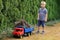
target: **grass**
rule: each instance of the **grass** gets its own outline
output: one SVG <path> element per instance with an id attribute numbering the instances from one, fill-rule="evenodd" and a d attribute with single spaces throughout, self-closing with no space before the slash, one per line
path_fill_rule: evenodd
<path id="1" fill-rule="evenodd" d="M 53 20 L 55 21 L 50 21 L 45 24 L 48 26 L 54 26 L 54 24 L 56 24 L 60 22 L 60 20 Z"/>
<path id="2" fill-rule="evenodd" d="M 0 40 L 2 40 L 7 37 L 12 37 L 12 28 L 7 27 L 7 29 L 5 29 L 1 30 L 0 36 Z"/>

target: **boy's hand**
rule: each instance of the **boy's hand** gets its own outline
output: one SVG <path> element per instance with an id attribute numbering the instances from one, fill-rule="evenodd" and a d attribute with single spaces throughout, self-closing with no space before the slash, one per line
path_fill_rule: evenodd
<path id="1" fill-rule="evenodd" d="M 36 19 L 39 20 L 39 18 Z"/>
<path id="2" fill-rule="evenodd" d="M 38 12 L 38 16 L 37 20 L 39 20 L 39 14 Z"/>
<path id="3" fill-rule="evenodd" d="M 45 22 L 47 22 L 47 19 L 45 19 Z"/>

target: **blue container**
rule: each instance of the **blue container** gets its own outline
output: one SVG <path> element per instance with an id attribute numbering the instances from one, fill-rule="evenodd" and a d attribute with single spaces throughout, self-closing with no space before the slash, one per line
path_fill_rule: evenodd
<path id="1" fill-rule="evenodd" d="M 25 29 L 25 33 L 28 33 L 33 31 L 35 29 L 32 27 L 28 28 L 23 28 Z"/>

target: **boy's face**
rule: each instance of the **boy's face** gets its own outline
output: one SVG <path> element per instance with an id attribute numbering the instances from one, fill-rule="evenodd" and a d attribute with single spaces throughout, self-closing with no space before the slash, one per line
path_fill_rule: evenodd
<path id="1" fill-rule="evenodd" d="M 45 8 L 46 4 L 42 3 L 41 4 L 41 8 Z"/>

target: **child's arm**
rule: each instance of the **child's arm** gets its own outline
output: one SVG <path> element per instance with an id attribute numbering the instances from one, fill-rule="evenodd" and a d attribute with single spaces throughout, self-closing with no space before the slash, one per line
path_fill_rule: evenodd
<path id="1" fill-rule="evenodd" d="M 39 14 L 38 12 L 38 16 L 37 20 L 39 20 Z"/>
<path id="2" fill-rule="evenodd" d="M 48 13 L 46 13 L 45 22 L 46 22 L 48 17 Z"/>

